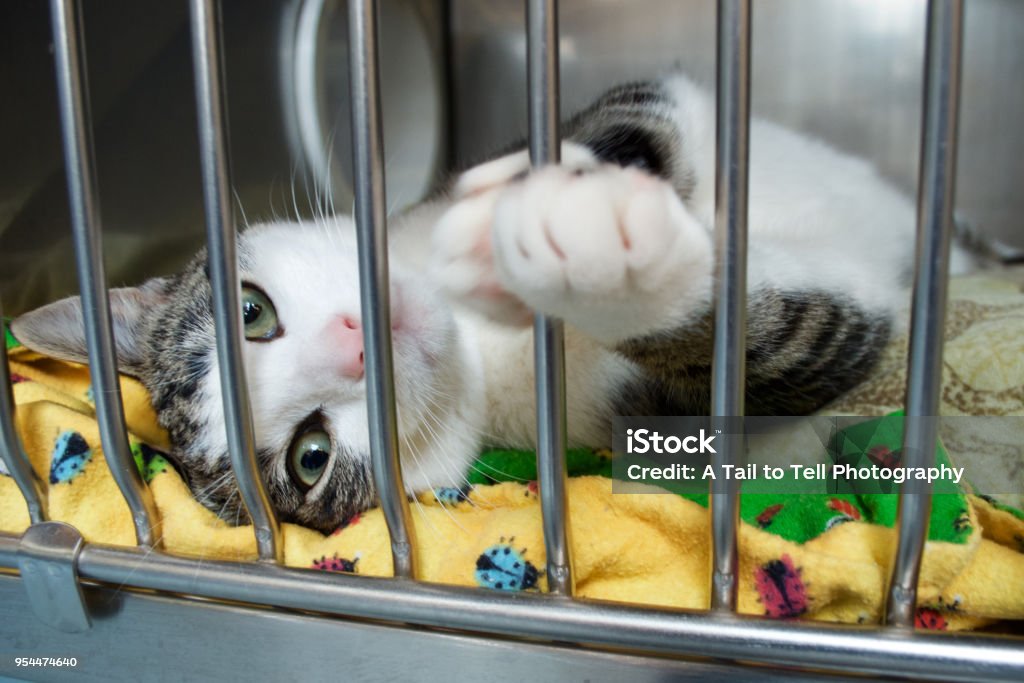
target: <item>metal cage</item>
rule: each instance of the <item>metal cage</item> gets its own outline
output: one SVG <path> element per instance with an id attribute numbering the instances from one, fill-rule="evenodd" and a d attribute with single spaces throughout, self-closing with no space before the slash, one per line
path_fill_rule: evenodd
<path id="1" fill-rule="evenodd" d="M 77 673 L 107 679 L 112 668 L 129 678 L 279 676 L 299 665 L 304 677 L 329 674 L 324 663 L 302 658 L 339 647 L 351 672 L 417 679 L 442 672 L 458 655 L 460 666 L 448 674 L 521 680 L 528 671 L 543 678 L 652 679 L 732 674 L 771 679 L 773 669 L 786 668 L 785 678 L 843 673 L 965 680 L 1024 680 L 1024 643 L 1000 636 L 921 633 L 912 631 L 917 581 L 931 507 L 928 487 L 907 482 L 900 495 L 897 545 L 884 627 L 767 620 L 736 615 L 738 493 L 717 483 L 711 491 L 712 605 L 708 612 L 646 608 L 574 598 L 572 560 L 566 522 L 563 335 L 560 321 L 538 316 L 534 323 L 540 493 L 550 590 L 547 594 L 505 594 L 417 582 L 409 511 L 399 466 L 391 346 L 376 0 L 348 0 L 355 191 L 373 469 L 391 537 L 395 579 L 332 575 L 282 567 L 278 523 L 256 469 L 253 430 L 241 360 L 238 283 L 226 137 L 219 1 L 189 0 L 209 256 L 219 359 L 232 466 L 255 529 L 259 560 L 253 563 L 201 561 L 164 554 L 153 532 L 154 506 L 128 449 L 113 348 L 110 308 L 105 288 L 80 9 L 76 0 L 50 0 L 68 191 L 98 418 L 106 457 L 133 516 L 139 546 L 132 548 L 85 543 L 74 528 L 48 520 L 40 487 L 14 433 L 12 392 L 6 360 L 0 364 L 0 432 L 3 458 L 25 497 L 33 524 L 22 537 L 0 536 L 0 568 L 21 573 L 0 575 L 4 627 L 20 646 L 47 646 L 48 654 L 75 653 L 83 665 Z M 917 236 L 906 415 L 925 419 L 937 413 L 955 175 L 963 0 L 928 0 Z M 743 416 L 751 1 L 718 0 L 718 42 L 715 321 L 712 418 Z M 534 166 L 559 162 L 558 0 L 526 0 L 530 154 Z M 903 449 L 920 467 L 934 457 L 935 419 L 910 420 Z M 289 656 L 271 662 L 261 643 L 274 638 L 289 642 Z M 159 645 L 152 669 L 143 669 L 141 630 Z M 736 463 L 740 453 L 722 451 L 719 464 Z M 56 678 L 55 670 L 35 669 L 31 675 Z"/>

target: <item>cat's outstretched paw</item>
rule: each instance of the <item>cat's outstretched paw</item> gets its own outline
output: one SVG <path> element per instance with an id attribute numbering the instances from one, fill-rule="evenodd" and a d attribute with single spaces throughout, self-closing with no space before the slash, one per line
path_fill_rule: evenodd
<path id="1" fill-rule="evenodd" d="M 504 321 L 526 320 L 533 310 L 557 316 L 601 339 L 613 341 L 668 328 L 709 298 L 711 259 L 710 235 L 689 213 L 669 184 L 639 169 L 606 165 L 584 169 L 562 166 L 543 169 L 525 177 L 469 194 L 446 214 L 438 228 L 438 247 L 447 258 L 447 272 L 441 276 L 448 290 Z"/>
<path id="2" fill-rule="evenodd" d="M 524 150 L 474 167 L 462 174 L 453 189 L 456 202 L 440 219 L 434 231 L 434 273 L 436 279 L 450 296 L 500 322 L 517 326 L 529 324 L 535 312 L 499 280 L 494 260 L 493 230 L 496 207 L 505 190 L 527 179 L 531 167 L 528 153 Z M 597 168 L 597 161 L 588 149 L 570 142 L 562 142 L 562 165 L 575 171 Z"/>

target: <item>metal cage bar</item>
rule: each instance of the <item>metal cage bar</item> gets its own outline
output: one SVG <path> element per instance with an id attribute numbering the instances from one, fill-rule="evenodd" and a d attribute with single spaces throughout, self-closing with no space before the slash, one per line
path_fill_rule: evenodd
<path id="1" fill-rule="evenodd" d="M 376 0 L 349 0 L 349 49 L 356 228 L 357 232 L 362 320 L 364 332 L 365 369 L 371 452 L 375 482 L 390 535 L 395 577 L 415 578 L 414 529 L 401 472 L 397 427 L 390 317 L 390 290 L 387 243 L 387 225 L 378 49 L 378 9 Z"/>
<path id="2" fill-rule="evenodd" d="M 0 364 L 0 456 L 24 497 L 28 510 L 30 522 L 34 524 L 46 521 L 47 517 L 41 482 L 33 469 L 16 430 L 14 419 L 14 410 L 13 389 L 6 350 L 3 360 Z M 2 306 L 0 306 L 0 321 L 4 320 Z"/>
<path id="3" fill-rule="evenodd" d="M 105 459 L 131 511 L 137 542 L 147 548 L 159 547 L 159 538 L 153 529 L 157 515 L 153 499 L 138 470 L 128 441 L 117 368 L 111 311 L 103 261 L 99 203 L 96 181 L 91 118 L 85 69 L 85 49 L 80 4 L 74 0 L 51 0 L 51 14 L 59 105 L 74 249 L 81 296 L 81 305 L 96 412 Z"/>
<path id="4" fill-rule="evenodd" d="M 912 307 L 903 449 L 903 459 L 905 467 L 927 467 L 934 464 L 938 427 L 938 413 L 942 379 L 942 359 L 955 188 L 963 16 L 963 0 L 930 0 L 928 5 L 920 170 L 918 194 L 916 260 Z M 901 487 L 896 527 L 898 540 L 892 572 L 886 616 L 887 624 L 903 627 L 913 626 L 916 607 L 917 583 L 929 526 L 932 486 L 926 481 L 909 479 Z"/>
<path id="5" fill-rule="evenodd" d="M 562 321 L 537 314 L 534 321 L 534 344 L 537 429 L 537 469 L 546 553 L 548 590 L 554 595 L 571 596 L 575 590 L 571 560 L 566 485 L 566 431 L 564 326 Z M 530 0 L 527 4 L 527 40 L 529 147 L 531 164 L 534 168 L 560 163 L 560 106 L 558 0 Z"/>
<path id="6" fill-rule="evenodd" d="M 236 231 L 230 197 L 230 175 L 224 97 L 220 7 L 218 0 L 190 0 L 190 18 L 207 238 L 209 278 L 212 288 L 217 354 L 230 459 L 243 502 L 253 522 L 259 559 L 268 562 L 281 562 L 282 556 L 279 525 L 258 469 L 253 426 L 242 353 L 242 332 L 239 279 L 237 270 Z"/>
<path id="7" fill-rule="evenodd" d="M 715 302 L 715 331 L 712 369 L 711 414 L 715 428 L 734 433 L 744 412 L 746 337 L 747 231 L 750 98 L 750 51 L 751 9 L 749 0 L 718 0 L 718 15 L 716 167 L 715 254 L 714 296 Z M 711 520 L 711 607 L 715 610 L 736 611 L 738 575 L 739 491 L 736 482 L 722 478 L 712 479 L 709 501 Z M 712 459 L 716 467 L 739 464 L 743 455 L 740 438 L 725 440 Z"/>

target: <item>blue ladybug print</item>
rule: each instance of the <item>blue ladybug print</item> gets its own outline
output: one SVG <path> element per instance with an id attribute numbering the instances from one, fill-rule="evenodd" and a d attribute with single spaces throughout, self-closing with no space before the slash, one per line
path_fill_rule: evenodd
<path id="1" fill-rule="evenodd" d="M 516 551 L 510 544 L 515 538 L 510 538 L 508 543 L 502 542 L 488 548 L 477 558 L 475 576 L 477 584 L 482 587 L 506 591 L 520 591 L 536 587 L 540 571 L 522 556 L 527 550 Z"/>
<path id="2" fill-rule="evenodd" d="M 73 431 L 66 431 L 59 436 L 55 444 L 49 478 L 51 484 L 68 482 L 81 472 L 92 457 L 92 451 L 82 435 Z"/>
<path id="3" fill-rule="evenodd" d="M 456 504 L 464 501 L 468 499 L 469 488 L 443 487 L 439 487 L 434 490 L 435 499 L 442 504 Z"/>

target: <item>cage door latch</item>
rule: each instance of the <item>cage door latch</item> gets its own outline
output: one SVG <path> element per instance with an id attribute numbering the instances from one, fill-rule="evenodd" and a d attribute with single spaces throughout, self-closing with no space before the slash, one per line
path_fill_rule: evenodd
<path id="1" fill-rule="evenodd" d="M 32 525 L 24 533 L 20 541 L 18 553 L 18 566 L 31 608 L 37 617 L 46 624 L 61 631 L 73 633 L 87 631 L 91 625 L 77 571 L 77 560 L 84 541 L 77 529 L 63 522 L 44 522 Z"/>

